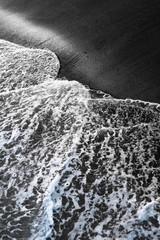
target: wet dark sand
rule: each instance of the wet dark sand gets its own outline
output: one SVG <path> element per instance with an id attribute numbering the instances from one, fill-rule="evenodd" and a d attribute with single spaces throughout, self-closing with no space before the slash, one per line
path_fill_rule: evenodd
<path id="1" fill-rule="evenodd" d="M 42 48 L 46 47 L 58 54 L 61 62 L 61 67 L 60 76 L 65 76 L 69 79 L 75 79 L 95 89 L 99 89 L 109 93 L 118 98 L 131 98 L 160 103 L 160 17 L 160 0 L 132 0 L 128 1 L 124 0 L 55 0 L 0 0 L 0 38 L 24 45 Z M 49 34 L 38 28 L 35 33 L 34 27 L 42 26 L 50 30 Z M 32 22 L 32 28 L 27 24 Z M 15 14 L 12 17 L 10 10 Z"/>

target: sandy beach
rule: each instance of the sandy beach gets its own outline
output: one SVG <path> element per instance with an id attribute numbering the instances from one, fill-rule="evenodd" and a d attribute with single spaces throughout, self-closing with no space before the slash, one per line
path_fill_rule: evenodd
<path id="1" fill-rule="evenodd" d="M 84 84 L 88 85 L 92 88 L 102 90 L 118 98 L 131 98 L 160 103 L 160 83 L 159 78 L 160 68 L 159 64 L 160 52 L 159 44 L 160 40 L 159 19 L 159 13 L 158 9 L 160 4 L 158 0 L 153 2 L 149 0 L 133 1 L 118 0 L 112 1 L 84 1 L 74 0 L 64 1 L 61 0 L 57 1 L 32 1 L 19 0 L 15 1 L 11 0 L 6 1 L 0 0 L 0 38 L 27 46 L 42 48 L 48 48 L 53 51 L 58 55 L 61 62 L 61 69 L 60 76 L 65 76 L 69 79 L 75 79 Z"/>
<path id="2" fill-rule="evenodd" d="M 159 45 L 159 25 L 158 0 L 153 2 L 142 0 L 119 1 L 57 0 L 0 0 L 0 133 L 0 240 L 12 239 L 45 240 L 99 240 L 114 239 L 125 240 L 160 239 L 160 105 L 159 58 L 160 54 Z"/>

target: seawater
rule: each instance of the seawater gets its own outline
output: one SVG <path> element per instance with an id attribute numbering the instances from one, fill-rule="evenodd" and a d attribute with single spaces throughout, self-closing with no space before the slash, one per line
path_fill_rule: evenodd
<path id="1" fill-rule="evenodd" d="M 118 100 L 102 92 L 91 90 L 78 82 L 57 78 L 60 64 L 56 55 L 48 50 L 30 49 L 0 39 L 0 239 L 5 240 L 11 239 L 50 240 L 70 240 L 104 240 L 151 239 L 160 240 L 160 108 L 159 104 L 128 99 L 124 100 Z"/>

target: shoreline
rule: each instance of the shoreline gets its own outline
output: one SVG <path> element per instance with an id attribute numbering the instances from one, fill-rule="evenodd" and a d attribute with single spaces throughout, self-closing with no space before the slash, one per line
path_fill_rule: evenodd
<path id="1" fill-rule="evenodd" d="M 158 29 L 159 23 L 157 19 L 158 14 L 157 1 L 152 4 L 148 1 L 141 1 L 140 5 L 138 1 L 127 3 L 123 0 L 122 3 L 114 3 L 102 1 L 99 5 L 95 2 L 73 1 L 54 3 L 50 1 L 37 4 L 32 0 L 28 5 L 25 0 L 21 1 L 17 0 L 16 2 L 10 0 L 0 4 L 0 12 L 2 17 L 0 21 L 0 38 L 25 46 L 43 49 L 48 49 L 56 54 L 60 58 L 61 65 L 59 77 L 65 77 L 70 80 L 76 80 L 84 85 L 88 85 L 91 89 L 100 90 L 113 96 L 118 99 L 122 99 L 131 98 L 135 100 L 139 99 L 142 101 L 160 103 L 160 96 L 159 92 L 160 86 L 159 76 L 160 72 L 159 60 L 160 56 L 159 39 L 160 34 Z"/>

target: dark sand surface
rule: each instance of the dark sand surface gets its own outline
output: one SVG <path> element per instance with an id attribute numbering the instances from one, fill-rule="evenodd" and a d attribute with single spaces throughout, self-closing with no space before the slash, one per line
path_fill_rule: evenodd
<path id="1" fill-rule="evenodd" d="M 160 0 L 149 0 L 90 0 L 0 0 L 0 38 L 27 46 L 43 48 L 47 47 L 58 55 L 61 62 L 61 69 L 60 76 L 65 76 L 69 79 L 75 79 L 90 86 L 91 88 L 103 90 L 118 98 L 131 98 L 160 103 L 160 19 Z"/>

